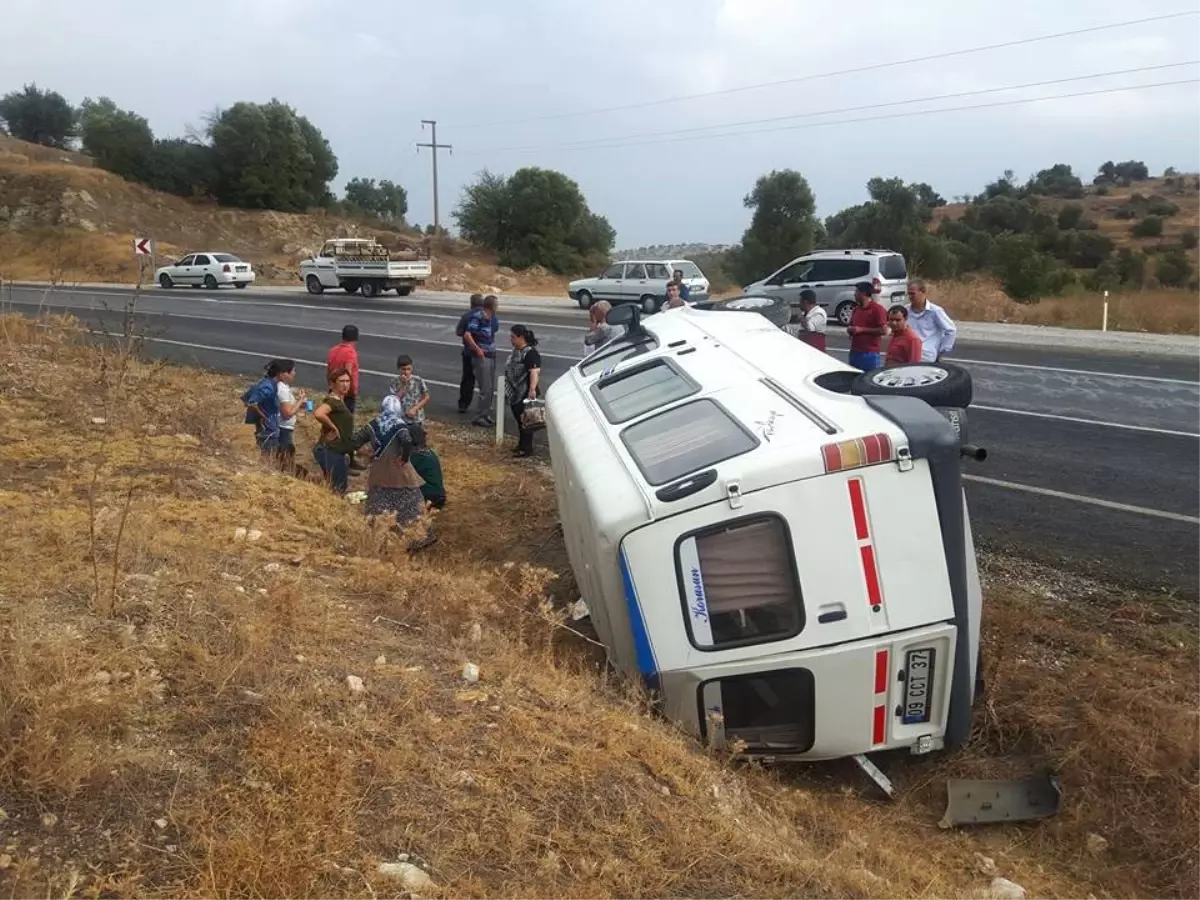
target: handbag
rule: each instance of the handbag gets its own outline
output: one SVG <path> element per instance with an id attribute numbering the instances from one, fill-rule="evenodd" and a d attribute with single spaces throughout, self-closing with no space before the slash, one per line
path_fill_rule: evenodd
<path id="1" fill-rule="evenodd" d="M 544 399 L 525 399 L 521 417 L 521 427 L 529 432 L 546 428 L 546 412 Z"/>

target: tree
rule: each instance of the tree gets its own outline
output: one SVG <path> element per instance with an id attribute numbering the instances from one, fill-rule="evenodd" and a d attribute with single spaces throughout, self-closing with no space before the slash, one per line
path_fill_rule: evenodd
<path id="1" fill-rule="evenodd" d="M 524 167 L 508 178 L 486 171 L 481 172 L 474 183 L 467 186 L 453 215 L 465 239 L 497 251 L 501 264 L 519 268 L 541 265 L 559 274 L 575 273 L 604 264 L 615 240 L 615 233 L 605 218 L 591 211 L 577 183 L 562 173 L 537 167 Z"/>
<path id="2" fill-rule="evenodd" d="M 145 182 L 148 178 L 149 162 L 154 146 L 154 137 L 147 120 L 133 112 L 119 109 L 111 99 L 102 96 L 97 102 L 87 97 L 81 106 L 79 118 L 80 132 L 83 150 L 102 168 L 127 179 Z"/>
<path id="3" fill-rule="evenodd" d="M 997 238 L 995 259 L 993 263 L 994 274 L 999 278 L 1004 289 L 1014 299 L 1029 302 L 1060 291 L 1070 279 L 1052 257 L 1038 250 L 1033 236 L 1004 234 Z"/>
<path id="4" fill-rule="evenodd" d="M 1073 172 L 1071 166 L 1067 164 L 1059 163 L 1048 169 L 1041 170 L 1028 181 L 1024 193 L 1069 198 L 1083 197 L 1084 193 L 1082 182 Z"/>
<path id="5" fill-rule="evenodd" d="M 1155 275 L 1161 285 L 1169 287 L 1183 286 L 1192 275 L 1193 267 L 1184 250 L 1179 247 L 1173 247 L 1168 250 L 1157 259 L 1155 267 Z"/>
<path id="6" fill-rule="evenodd" d="M 792 259 L 812 249 L 817 231 L 814 196 L 805 178 L 797 171 L 785 169 L 771 172 L 758 178 L 753 189 L 743 200 L 744 207 L 753 210 L 750 225 L 743 234 L 740 246 L 731 250 L 729 256 L 729 271 L 740 284 L 747 284 L 774 271 Z"/>
<path id="7" fill-rule="evenodd" d="M 1001 177 L 985 186 L 984 192 L 974 198 L 974 203 L 982 203 L 997 197 L 1017 197 L 1020 193 L 1015 181 L 1015 173 L 1011 170 L 1005 170 Z"/>
<path id="8" fill-rule="evenodd" d="M 939 238 L 928 233 L 927 226 L 933 215 L 930 202 L 936 203 L 942 199 L 925 184 L 906 184 L 899 178 L 873 178 L 868 183 L 869 202 L 843 210 L 825 220 L 826 242 L 829 246 L 846 247 L 883 248 L 898 250 L 908 258 L 910 268 L 923 275 L 936 278 L 951 276 L 958 269 L 957 257 L 947 248 L 942 246 Z"/>
<path id="9" fill-rule="evenodd" d="M 345 185 L 345 203 L 352 209 L 387 221 L 402 222 L 407 211 L 407 194 L 404 188 L 390 181 L 385 179 L 376 184 L 375 179 L 354 178 Z"/>
<path id="10" fill-rule="evenodd" d="M 215 190 L 216 176 L 213 152 L 211 147 L 188 140 L 176 139 L 155 140 L 149 159 L 145 183 L 158 190 L 184 197 L 210 196 Z"/>
<path id="11" fill-rule="evenodd" d="M 28 84 L 20 91 L 14 91 L 0 98 L 0 118 L 4 123 L 9 134 L 18 139 L 62 149 L 69 149 L 72 140 L 76 135 L 77 112 L 58 92 L 39 90 L 35 84 Z"/>
<path id="12" fill-rule="evenodd" d="M 290 106 L 274 99 L 266 104 L 240 102 L 220 113 L 209 129 L 215 172 L 215 193 L 221 203 L 245 208 L 301 211 L 316 206 L 325 206 L 333 201 L 328 184 L 337 174 L 337 161 L 328 143 L 319 130 Z"/>
<path id="13" fill-rule="evenodd" d="M 1145 180 L 1149 178 L 1149 171 L 1144 162 L 1132 160 L 1119 163 L 1108 161 L 1100 166 L 1097 175 L 1093 180 L 1094 184 L 1126 183 L 1139 180 Z"/>

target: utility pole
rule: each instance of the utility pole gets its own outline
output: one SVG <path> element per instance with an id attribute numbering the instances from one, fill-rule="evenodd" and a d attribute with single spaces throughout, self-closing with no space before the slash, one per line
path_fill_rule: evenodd
<path id="1" fill-rule="evenodd" d="M 436 120 L 422 120 L 422 131 L 426 125 L 431 126 L 431 142 L 425 143 L 417 143 L 418 152 L 421 147 L 429 148 L 432 154 L 433 196 L 434 230 L 435 239 L 440 237 L 440 224 L 438 190 L 438 151 L 443 148 L 452 152 L 452 144 L 438 144 L 436 134 Z"/>

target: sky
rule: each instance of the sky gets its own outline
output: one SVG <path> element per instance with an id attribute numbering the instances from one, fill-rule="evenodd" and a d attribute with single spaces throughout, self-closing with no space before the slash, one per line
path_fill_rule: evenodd
<path id="1" fill-rule="evenodd" d="M 808 178 L 822 217 L 866 199 L 866 181 L 876 175 L 930 183 L 946 198 L 975 192 L 1008 168 L 1022 178 L 1060 161 L 1071 164 L 1086 182 L 1104 160 L 1142 159 L 1154 171 L 1200 171 L 1200 65 L 1078 78 L 1200 60 L 1200 14 L 901 65 L 890 64 L 995 44 L 1198 9 L 1194 0 L 1012 0 L 996 2 L 861 0 L 853 5 L 825 0 L 442 0 L 433 4 L 396 0 L 207 0 L 203 5 L 133 0 L 4 0 L 0 95 L 29 82 L 57 90 L 73 103 L 103 95 L 147 118 L 158 137 L 182 136 L 213 108 L 276 97 L 292 105 L 322 130 L 340 161 L 335 193 L 354 176 L 393 179 L 409 191 L 409 221 L 425 225 L 433 220 L 430 155 L 414 145 L 431 138 L 421 119 L 438 120 L 438 141 L 453 146 L 439 155 L 441 220 L 447 226 L 463 189 L 482 169 L 508 174 L 527 164 L 553 168 L 578 181 L 592 209 L 614 225 L 618 249 L 661 243 L 736 243 L 750 218 L 742 202 L 760 174 L 791 167 Z M 1193 83 L 938 113 L 931 110 L 1186 80 Z"/>

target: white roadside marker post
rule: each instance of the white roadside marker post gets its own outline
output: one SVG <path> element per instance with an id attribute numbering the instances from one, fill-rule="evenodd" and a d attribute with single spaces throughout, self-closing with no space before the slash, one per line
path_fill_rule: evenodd
<path id="1" fill-rule="evenodd" d="M 495 443 L 498 447 L 503 442 L 505 425 L 504 416 L 505 379 L 503 374 L 497 375 L 497 382 L 495 396 L 495 408 L 494 412 L 495 424 Z"/>
<path id="2" fill-rule="evenodd" d="M 1109 291 L 1105 290 L 1103 294 L 1104 298 L 1103 306 L 1102 327 L 1102 332 L 1107 332 L 1108 320 L 1108 303 Z"/>

